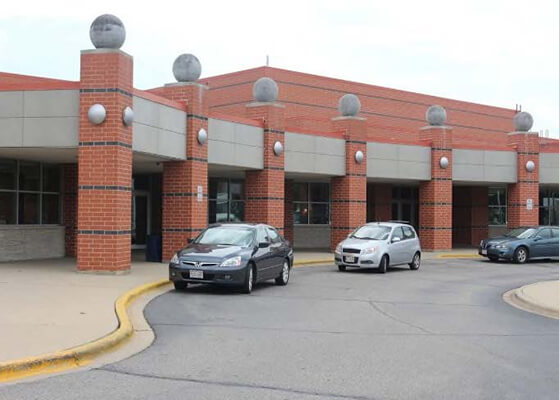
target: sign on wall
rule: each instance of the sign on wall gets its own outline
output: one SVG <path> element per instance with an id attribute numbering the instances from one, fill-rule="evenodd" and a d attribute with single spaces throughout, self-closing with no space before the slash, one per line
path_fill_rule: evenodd
<path id="1" fill-rule="evenodd" d="M 197 188 L 197 200 L 198 202 L 202 202 L 203 198 L 203 187 L 200 185 L 198 185 Z"/>
<path id="2" fill-rule="evenodd" d="M 529 198 L 528 200 L 527 198 L 526 205 L 526 209 L 528 210 L 532 210 L 533 208 L 533 199 Z"/>

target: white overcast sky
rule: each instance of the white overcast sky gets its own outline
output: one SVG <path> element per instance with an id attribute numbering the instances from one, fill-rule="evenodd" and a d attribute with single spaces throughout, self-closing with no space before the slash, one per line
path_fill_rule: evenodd
<path id="1" fill-rule="evenodd" d="M 193 53 L 200 59 L 204 77 L 264 65 L 268 54 L 271 66 L 480 103 L 513 108 L 518 103 L 535 117 L 535 130 L 549 130 L 552 137 L 559 138 L 559 22 L 559 2 L 550 0 L 477 0 L 367 1 L 349 0 L 215 1 L 211 0 L 153 1 L 33 1 L 4 1 L 0 17 L 0 71 L 74 80 L 79 80 L 79 50 L 92 48 L 89 38 L 89 26 L 95 17 L 104 13 L 116 14 L 125 23 L 127 38 L 122 49 L 135 57 L 135 86 L 144 89 L 174 81 L 171 69 L 174 59 L 181 53 Z"/>

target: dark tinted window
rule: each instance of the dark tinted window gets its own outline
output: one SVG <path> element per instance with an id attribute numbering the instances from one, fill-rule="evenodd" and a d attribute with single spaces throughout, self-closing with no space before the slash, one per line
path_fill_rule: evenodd
<path id="1" fill-rule="evenodd" d="M 310 183 L 310 202 L 329 202 L 329 183 Z"/>
<path id="2" fill-rule="evenodd" d="M 39 194 L 31 193 L 19 193 L 19 224 L 39 224 Z"/>
<path id="3" fill-rule="evenodd" d="M 6 192 L 0 192 L 0 224 L 16 224 L 16 193 Z"/>
<path id="4" fill-rule="evenodd" d="M 538 236 L 542 237 L 543 239 L 547 239 L 551 238 L 551 229 L 543 229 L 538 232 Z"/>
<path id="5" fill-rule="evenodd" d="M 19 190 L 32 191 L 40 191 L 40 163 L 20 162 L 19 185 Z"/>
<path id="6" fill-rule="evenodd" d="M 16 190 L 16 162 L 9 160 L 0 160 L 0 189 L 9 190 Z"/>
<path id="7" fill-rule="evenodd" d="M 60 172 L 59 174 L 60 169 L 58 166 L 48 165 L 43 165 L 43 192 L 60 192 Z"/>
<path id="8" fill-rule="evenodd" d="M 403 228 L 402 226 L 404 236 L 406 239 L 410 239 L 415 238 L 415 236 L 414 232 L 410 227 L 404 226 Z"/>
<path id="9" fill-rule="evenodd" d="M 59 195 L 49 194 L 44 194 L 42 200 L 42 224 L 59 224 Z"/>
<path id="10" fill-rule="evenodd" d="M 281 238 L 277 232 L 273 229 L 268 228 L 267 230 L 271 243 L 279 243 L 281 242 Z"/>

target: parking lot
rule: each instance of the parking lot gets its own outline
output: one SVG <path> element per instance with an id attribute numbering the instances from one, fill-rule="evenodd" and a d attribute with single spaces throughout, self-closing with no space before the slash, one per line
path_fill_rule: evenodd
<path id="1" fill-rule="evenodd" d="M 556 399 L 559 387 L 556 374 L 559 357 L 559 322 L 521 311 L 503 302 L 502 294 L 508 290 L 531 282 L 559 278 L 559 262 L 542 262 L 519 265 L 475 259 L 435 259 L 424 261 L 419 271 L 412 271 L 407 267 L 392 268 L 385 274 L 362 270 L 339 272 L 333 264 L 295 268 L 288 286 L 282 288 L 271 283 L 258 285 L 250 296 L 226 289 L 196 285 L 183 292 L 172 291 L 157 298 L 146 307 L 145 314 L 157 335 L 153 346 L 130 358 L 102 368 L 0 387 L 0 399 L 88 399 L 107 398 L 130 399 L 414 399 L 422 398 L 437 399 L 527 398 Z"/>

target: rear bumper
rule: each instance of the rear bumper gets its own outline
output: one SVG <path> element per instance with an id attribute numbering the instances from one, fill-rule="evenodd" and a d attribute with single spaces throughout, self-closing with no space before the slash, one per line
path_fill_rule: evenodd
<path id="1" fill-rule="evenodd" d="M 247 266 L 236 269 L 218 268 L 207 269 L 199 268 L 190 268 L 183 266 L 179 266 L 175 264 L 169 264 L 169 280 L 173 282 L 203 283 L 206 284 L 233 285 L 241 285 L 245 282 L 247 271 Z M 202 278 L 198 278 L 192 277 L 190 271 L 196 271 L 195 273 L 202 273 Z"/>
<path id="2" fill-rule="evenodd" d="M 362 267 L 366 268 L 371 267 L 378 267 L 380 260 L 379 254 L 360 255 L 362 254 L 335 253 L 335 260 L 336 265 L 342 265 L 348 267 Z M 356 261 L 354 262 L 348 262 L 346 257 L 351 256 L 355 257 Z"/>

